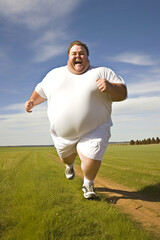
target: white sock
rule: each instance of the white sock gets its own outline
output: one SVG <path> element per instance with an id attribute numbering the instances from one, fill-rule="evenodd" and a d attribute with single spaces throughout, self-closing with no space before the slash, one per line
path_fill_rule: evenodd
<path id="1" fill-rule="evenodd" d="M 66 168 L 70 168 L 68 169 L 73 168 L 74 164 L 74 161 L 73 163 L 69 165 L 67 164 L 66 163 Z"/>
<path id="2" fill-rule="evenodd" d="M 89 180 L 84 177 L 84 185 L 85 185 L 93 184 L 94 182 L 94 178 L 93 180 Z"/>

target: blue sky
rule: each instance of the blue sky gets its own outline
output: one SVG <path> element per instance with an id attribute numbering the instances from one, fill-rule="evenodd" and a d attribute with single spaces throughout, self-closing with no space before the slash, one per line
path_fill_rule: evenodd
<path id="1" fill-rule="evenodd" d="M 26 113 L 24 109 L 24 103 L 30 96 L 37 83 L 41 81 L 48 71 L 59 66 L 65 65 L 67 61 L 67 50 L 69 43 L 75 40 L 79 40 L 83 41 L 88 45 L 90 52 L 90 61 L 92 65 L 105 66 L 110 68 L 123 77 L 128 87 L 128 98 L 126 101 L 113 104 L 113 112 L 112 117 L 114 124 L 112 131 L 111 141 L 127 141 L 152 137 L 160 137 L 160 45 L 160 13 L 160 0 L 154 0 L 54 0 L 0 0 L 0 129 L 1 135 L 0 142 L 0 146 L 38 144 L 53 144 L 49 132 L 49 125 L 46 112 L 46 103 L 39 105 L 34 109 L 32 114 Z"/>

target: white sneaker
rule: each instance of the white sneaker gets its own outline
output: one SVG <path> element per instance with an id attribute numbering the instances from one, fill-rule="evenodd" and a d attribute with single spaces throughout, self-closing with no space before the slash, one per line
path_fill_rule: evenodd
<path id="1" fill-rule="evenodd" d="M 95 199 L 97 196 L 94 190 L 94 185 L 95 184 L 91 183 L 88 185 L 84 185 L 82 186 L 82 190 L 84 193 L 84 197 L 87 199 Z"/>
<path id="2" fill-rule="evenodd" d="M 65 172 L 66 178 L 70 180 L 72 180 L 73 179 L 75 175 L 74 168 L 70 168 L 66 167 Z"/>

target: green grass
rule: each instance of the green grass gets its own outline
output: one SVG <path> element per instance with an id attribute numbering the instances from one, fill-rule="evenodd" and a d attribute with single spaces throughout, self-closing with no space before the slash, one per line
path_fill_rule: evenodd
<path id="1" fill-rule="evenodd" d="M 64 167 L 61 163 L 54 160 L 52 153 L 56 155 L 54 148 L 0 148 L 0 238 L 3 240 L 58 240 L 76 240 L 80 239 L 89 240 L 95 240 L 99 239 L 104 240 L 152 240 L 156 239 L 140 228 L 138 224 L 133 222 L 119 211 L 112 205 L 108 204 L 104 196 L 100 197 L 100 201 L 88 201 L 84 199 L 81 191 L 82 179 L 76 178 L 72 181 L 68 181 L 64 176 Z M 114 148 L 109 147 L 107 155 L 113 158 L 113 162 L 117 159 Z M 105 164 L 109 163 L 111 159 L 104 160 L 102 175 L 105 168 Z M 121 148 L 117 148 L 119 153 Z M 124 167 L 125 164 L 118 167 Z"/>
<path id="2" fill-rule="evenodd" d="M 160 201 L 160 144 L 155 145 L 142 145 L 138 146 L 122 145 L 110 145 L 106 151 L 99 174 L 116 182 L 133 188 L 138 191 L 143 193 Z"/>

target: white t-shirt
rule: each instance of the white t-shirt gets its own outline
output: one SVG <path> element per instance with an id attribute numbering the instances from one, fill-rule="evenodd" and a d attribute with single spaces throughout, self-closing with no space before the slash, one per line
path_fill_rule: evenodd
<path id="1" fill-rule="evenodd" d="M 112 70 L 105 67 L 90 67 L 85 73 L 78 75 L 72 73 L 68 70 L 67 66 L 62 66 L 64 67 L 57 68 L 50 71 L 40 83 L 36 86 L 35 91 L 43 98 L 48 100 L 48 116 L 50 123 L 50 130 L 57 134 L 57 135 L 67 139 L 73 139 L 78 138 L 93 130 L 100 125 L 107 122 L 108 126 L 112 126 L 111 115 L 112 100 L 110 95 L 104 92 L 101 92 L 97 87 L 96 79 L 104 78 L 111 82 L 125 84 L 122 78 L 116 75 Z"/>

